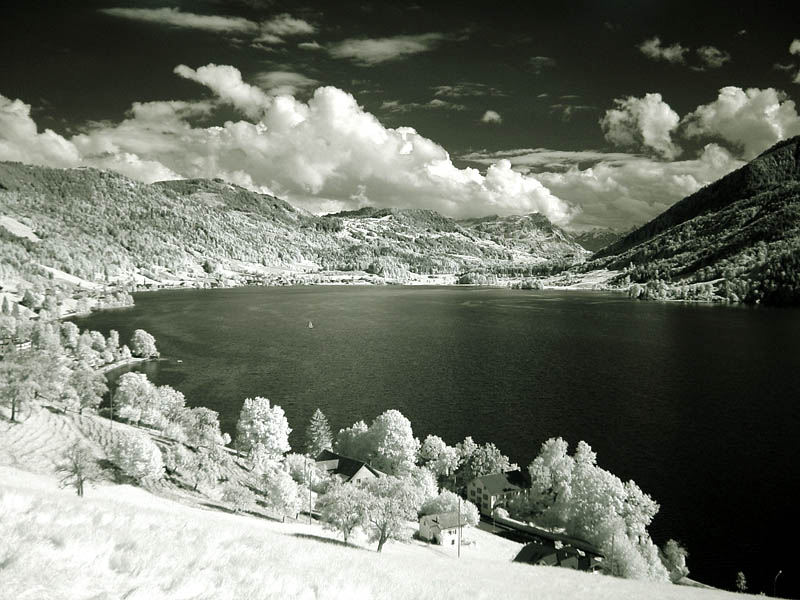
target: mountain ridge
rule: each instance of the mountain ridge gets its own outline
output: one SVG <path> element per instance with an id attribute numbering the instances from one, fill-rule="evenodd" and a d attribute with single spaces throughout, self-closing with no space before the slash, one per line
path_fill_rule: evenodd
<path id="1" fill-rule="evenodd" d="M 343 271 L 402 281 L 434 275 L 456 274 L 475 270 L 525 274 L 538 264 L 555 259 L 572 264 L 581 261 L 589 254 L 567 234 L 541 216 L 518 218 L 529 225 L 523 235 L 498 216 L 494 228 L 485 219 L 480 227 L 429 210 L 368 208 L 321 216 L 310 214 L 275 196 L 253 192 L 221 180 L 189 179 L 144 184 L 113 172 L 89 168 L 58 169 L 7 162 L 0 164 L 0 213 L 27 225 L 42 239 L 37 243 L 27 243 L 0 226 L 0 242 L 7 270 L 47 279 L 36 265 L 44 265 L 90 281 L 122 280 L 141 275 L 154 280 L 205 280 L 215 276 L 268 279 L 279 274 L 310 274 L 329 271 Z"/>
<path id="2" fill-rule="evenodd" d="M 800 304 L 800 135 L 778 143 L 745 165 L 678 202 L 656 218 L 593 255 L 587 265 L 595 268 L 624 269 L 628 282 L 648 284 L 643 295 L 688 299 L 689 286 L 703 284 L 705 299 L 723 299 L 753 303 Z"/>

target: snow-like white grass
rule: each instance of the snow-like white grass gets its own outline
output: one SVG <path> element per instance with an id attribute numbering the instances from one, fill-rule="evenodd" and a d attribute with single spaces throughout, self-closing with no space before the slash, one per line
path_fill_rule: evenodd
<path id="1" fill-rule="evenodd" d="M 645 598 L 686 600 L 732 597 L 728 593 L 660 584 L 646 584 L 562 569 L 512 564 L 505 556 L 467 555 L 457 559 L 420 544 L 391 544 L 383 555 L 367 549 L 345 547 L 329 538 L 316 525 L 284 525 L 270 520 L 187 507 L 128 486 L 105 485 L 89 489 L 84 500 L 56 488 L 53 478 L 0 466 L 0 598 L 58 600 L 123 597 L 132 600 L 183 599 L 187 600 L 377 598 L 394 599 L 507 598 L 627 600 Z"/>
<path id="2" fill-rule="evenodd" d="M 0 227 L 2 227 L 17 237 L 24 238 L 34 242 L 38 242 L 41 241 L 31 228 L 10 216 L 4 215 L 0 215 Z"/>

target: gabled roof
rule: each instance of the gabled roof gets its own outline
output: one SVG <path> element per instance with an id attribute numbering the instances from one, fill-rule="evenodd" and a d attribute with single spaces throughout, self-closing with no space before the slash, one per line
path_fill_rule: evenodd
<path id="1" fill-rule="evenodd" d="M 503 473 L 496 473 L 476 478 L 473 482 L 479 482 L 490 494 L 494 495 L 531 488 L 530 476 L 527 471 L 516 470 Z"/>
<path id="2" fill-rule="evenodd" d="M 438 513 L 423 516 L 423 518 L 428 517 L 432 522 L 437 524 L 441 530 L 451 529 L 459 526 L 459 521 L 461 526 L 467 525 L 466 517 L 463 514 L 459 520 L 459 515 L 457 511 L 450 511 L 452 512 Z"/>
<path id="3" fill-rule="evenodd" d="M 328 449 L 324 449 L 315 459 L 316 462 L 321 462 L 326 461 L 335 460 L 340 458 L 340 456 Z"/>
<path id="4" fill-rule="evenodd" d="M 349 481 L 360 469 L 365 468 L 376 477 L 381 477 L 383 473 L 372 467 L 362 461 L 335 453 L 326 449 L 321 452 L 316 458 L 316 462 L 327 462 L 336 461 L 336 465 L 329 469 L 329 472 L 342 476 L 345 481 Z"/>

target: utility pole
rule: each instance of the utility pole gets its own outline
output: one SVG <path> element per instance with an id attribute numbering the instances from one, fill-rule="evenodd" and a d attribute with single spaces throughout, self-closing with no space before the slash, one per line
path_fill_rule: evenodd
<path id="1" fill-rule="evenodd" d="M 457 528 L 458 546 L 458 558 L 460 558 L 461 540 L 461 534 L 462 530 L 461 521 L 461 497 L 462 496 L 458 495 L 458 519 L 457 524 L 458 530 Z"/>
<path id="2" fill-rule="evenodd" d="M 305 459 L 305 472 L 306 484 L 308 487 L 308 516 L 309 524 L 313 523 L 312 522 L 312 493 L 309 474 L 309 470 L 310 466 L 309 464 L 310 458 Z"/>

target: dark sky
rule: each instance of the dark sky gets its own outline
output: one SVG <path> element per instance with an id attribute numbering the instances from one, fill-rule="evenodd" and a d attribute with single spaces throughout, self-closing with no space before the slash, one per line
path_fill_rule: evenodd
<path id="1" fill-rule="evenodd" d="M 788 14 L 756 2 L 693 2 L 617 1 L 488 3 L 430 2 L 400 7 L 390 2 L 305 3 L 255 0 L 176 2 L 41 2 L 32 0 L 3 7 L 0 47 L 0 158 L 60 166 L 91 164 L 147 180 L 169 177 L 220 176 L 255 189 L 266 189 L 313 210 L 326 211 L 368 204 L 431 207 L 454 216 L 539 211 L 567 227 L 626 227 L 649 219 L 684 195 L 727 172 L 780 139 L 800 133 L 800 124 L 792 98 L 797 95 L 800 66 L 800 31 Z M 301 113 L 302 127 L 270 98 L 278 93 L 294 97 L 292 114 Z M 336 94 L 312 100 L 319 86 L 331 86 L 355 98 L 355 107 Z M 132 112 L 133 103 L 183 101 L 184 105 L 148 104 L 147 115 Z M 368 113 L 377 117 L 376 131 L 364 119 Z M 399 134 L 402 127 L 412 127 L 419 135 Z"/>

